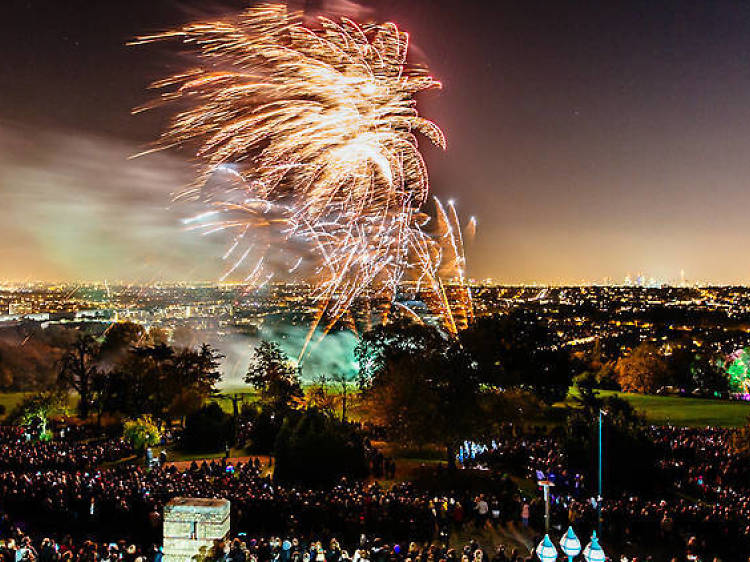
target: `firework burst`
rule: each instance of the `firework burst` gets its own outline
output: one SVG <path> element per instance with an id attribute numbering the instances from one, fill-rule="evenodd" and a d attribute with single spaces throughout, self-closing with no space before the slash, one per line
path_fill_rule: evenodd
<path id="1" fill-rule="evenodd" d="M 452 203 L 447 213 L 438 201 L 435 225 L 427 229 L 428 217 L 420 210 L 429 197 L 428 173 L 417 143 L 418 135 L 445 149 L 445 137 L 438 126 L 418 114 L 414 95 L 441 86 L 424 68 L 407 65 L 408 36 L 393 23 L 360 25 L 343 17 L 339 22 L 320 17 L 316 26 L 306 28 L 299 14 L 289 13 L 284 5 L 268 4 L 250 8 L 234 18 L 191 24 L 177 30 L 139 38 L 136 43 L 178 39 L 198 55 L 197 67 L 152 84 L 163 91 L 160 98 L 140 110 L 175 101 L 184 104 L 153 150 L 185 145 L 193 149 L 200 168 L 195 182 L 178 196 L 201 199 L 212 209 L 185 222 L 206 234 L 219 231 L 232 232 L 233 241 L 224 256 L 228 263 L 225 277 L 237 276 L 252 285 L 267 283 L 275 273 L 265 271 L 264 259 L 268 251 L 291 246 L 308 248 L 303 257 L 290 251 L 289 274 L 304 270 L 311 278 L 321 305 L 319 319 L 331 326 L 348 312 L 355 298 L 362 296 L 392 299 L 402 279 L 411 278 L 430 292 L 447 330 L 456 333 L 454 312 L 443 285 L 446 274 L 464 284 L 465 262 L 458 220 Z M 261 244 L 256 233 L 266 231 Z"/>

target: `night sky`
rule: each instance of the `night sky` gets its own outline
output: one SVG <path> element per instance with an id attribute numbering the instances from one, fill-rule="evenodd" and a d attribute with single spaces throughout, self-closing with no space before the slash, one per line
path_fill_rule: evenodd
<path id="1" fill-rule="evenodd" d="M 533 2 L 418 0 L 381 0 L 360 6 L 341 0 L 332 4 L 316 3 L 317 9 L 356 12 L 359 17 L 394 21 L 411 34 L 414 61 L 426 62 L 445 87 L 420 97 L 420 112 L 442 126 L 449 142 L 446 153 L 424 146 L 434 192 L 444 199 L 454 198 L 462 217 L 477 216 L 478 237 L 468 250 L 470 275 L 505 282 L 580 283 L 623 278 L 627 273 L 675 281 L 683 268 L 688 280 L 746 284 L 750 278 L 748 213 L 750 166 L 750 3 L 721 1 Z M 173 45 L 124 46 L 134 35 L 163 30 L 202 16 L 240 10 L 246 2 L 207 3 L 159 0 L 95 1 L 5 0 L 0 38 L 0 194 L 0 279 L 210 279 L 220 276 L 219 247 L 180 229 L 181 211 L 170 205 L 170 194 L 190 178 L 185 153 L 175 152 L 133 160 L 127 158 L 158 136 L 166 112 L 132 116 L 129 110 L 151 98 L 147 83 L 186 66 Z"/>

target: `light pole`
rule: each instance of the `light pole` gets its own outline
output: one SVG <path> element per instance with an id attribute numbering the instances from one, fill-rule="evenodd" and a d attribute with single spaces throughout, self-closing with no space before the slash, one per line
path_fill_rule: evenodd
<path id="1" fill-rule="evenodd" d="M 599 533 L 601 534 L 602 519 L 601 511 L 601 507 L 603 496 L 603 440 L 602 436 L 603 432 L 603 418 L 606 414 L 606 412 L 599 408 L 598 425 L 598 486 L 597 509 L 597 528 Z"/>
<path id="2" fill-rule="evenodd" d="M 550 520 L 550 505 L 549 501 L 550 499 L 549 488 L 555 484 L 550 481 L 546 479 L 538 481 L 538 485 L 543 486 L 543 493 L 545 504 L 545 532 L 549 534 Z"/>

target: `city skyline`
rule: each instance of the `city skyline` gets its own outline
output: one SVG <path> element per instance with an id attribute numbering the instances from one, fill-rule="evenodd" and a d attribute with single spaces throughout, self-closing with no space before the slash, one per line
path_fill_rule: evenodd
<path id="1" fill-rule="evenodd" d="M 467 248 L 469 277 L 506 283 L 577 284 L 644 273 L 658 279 L 678 279 L 683 268 L 690 280 L 720 284 L 750 284 L 750 267 L 741 256 L 750 239 L 744 230 L 750 139 L 748 40 L 742 31 L 750 16 L 750 8 L 727 2 L 702 3 L 676 11 L 674 3 L 611 3 L 594 11 L 581 6 L 535 7 L 477 3 L 456 14 L 449 2 L 382 3 L 359 10 L 359 16 L 392 19 L 411 33 L 415 62 L 426 61 L 444 88 L 420 98 L 422 113 L 444 127 L 449 145 L 445 153 L 423 145 L 435 194 L 455 200 L 462 217 L 477 216 L 478 236 Z M 190 166 L 183 151 L 129 160 L 157 135 L 164 115 L 131 116 L 129 110 L 150 98 L 145 85 L 181 63 L 165 46 L 127 47 L 124 43 L 141 33 L 165 29 L 204 14 L 198 2 L 176 11 L 172 1 L 89 7 L 84 10 L 11 1 L 11 19 L 20 22 L 4 39 L 0 76 L 6 85 L 0 95 L 0 184 L 6 204 L 0 210 L 4 233 L 0 245 L 4 257 L 0 278 L 59 281 L 117 279 L 136 281 L 218 280 L 224 268 L 220 243 L 184 230 L 179 220 L 190 213 L 171 204 L 170 194 L 189 181 Z M 321 10 L 351 5 L 319 2 Z M 247 3 L 231 1 L 225 8 L 235 9 Z"/>
<path id="2" fill-rule="evenodd" d="M 588 287 L 607 287 L 662 288 L 739 287 L 748 288 L 750 284 L 736 283 L 716 283 L 703 280 L 677 276 L 668 278 L 660 278 L 648 276 L 640 272 L 636 275 L 626 274 L 625 278 L 617 279 L 608 276 L 598 279 L 582 279 L 576 282 L 561 283 L 532 281 L 524 282 L 508 282 L 490 277 L 479 279 L 468 277 L 463 283 L 473 287 L 537 287 L 541 288 Z M 46 287 L 103 286 L 201 286 L 247 288 L 249 283 L 239 281 L 230 281 L 211 278 L 169 279 L 153 279 L 149 281 L 141 281 L 119 278 L 68 279 L 14 278 L 0 278 L 0 287 L 48 286 Z M 260 287 L 249 287 L 262 290 L 267 284 L 278 286 L 310 285 L 309 282 L 297 280 L 273 280 Z M 459 282 L 446 279 L 444 282 L 446 286 L 457 286 Z M 403 286 L 408 287 L 416 284 L 415 281 L 402 281 Z"/>

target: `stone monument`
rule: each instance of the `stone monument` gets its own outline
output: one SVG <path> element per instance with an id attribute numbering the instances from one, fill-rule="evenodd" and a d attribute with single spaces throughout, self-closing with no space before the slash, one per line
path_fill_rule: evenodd
<path id="1" fill-rule="evenodd" d="M 230 502 L 225 499 L 185 498 L 177 497 L 164 506 L 163 529 L 163 544 L 164 562 L 191 562 L 204 559 L 214 545 L 214 541 L 218 539 L 226 539 L 230 529 Z"/>

